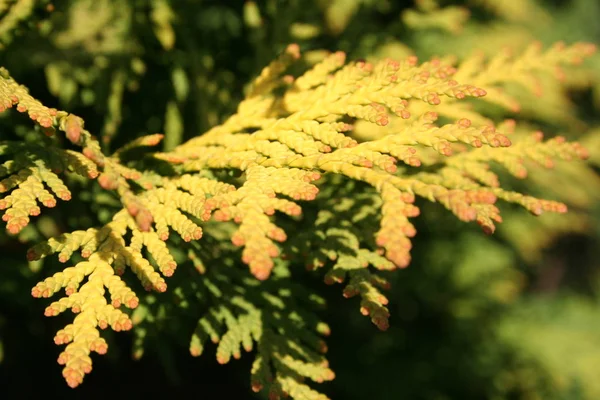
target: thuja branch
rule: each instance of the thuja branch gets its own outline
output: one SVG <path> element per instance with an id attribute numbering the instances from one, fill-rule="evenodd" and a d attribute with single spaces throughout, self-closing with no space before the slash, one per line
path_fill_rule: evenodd
<path id="1" fill-rule="evenodd" d="M 343 292 L 345 297 L 361 296 L 360 311 L 381 329 L 389 327 L 387 301 L 382 291 L 390 286 L 376 271 L 408 267 L 412 239 L 417 233 L 411 220 L 422 212 L 414 203 L 418 196 L 441 205 L 464 222 L 477 221 L 489 234 L 501 220 L 497 200 L 518 204 L 537 215 L 545 211 L 566 212 L 566 205 L 505 189 L 490 165 L 501 165 L 518 178 L 524 178 L 529 167 L 550 167 L 554 159 L 570 160 L 587 158 L 584 148 L 558 137 L 543 142 L 541 134 L 512 135 L 508 123 L 498 127 L 480 122 L 488 119 L 472 110 L 468 113 L 476 118 L 453 118 L 441 124 L 437 110 L 469 98 L 476 101 L 489 93 L 479 82 L 495 84 L 500 81 L 469 72 L 434 59 L 420 64 L 414 56 L 400 61 L 386 59 L 375 63 L 346 62 L 344 53 L 335 52 L 301 74 L 288 73 L 302 57 L 298 45 L 290 45 L 252 84 L 236 113 L 222 124 L 168 152 L 154 154 L 143 170 L 127 163 L 127 153 L 135 146 L 155 146 L 163 136 L 152 135 L 137 139 L 108 157 L 77 116 L 43 106 L 3 71 L 0 80 L 0 104 L 5 109 L 14 106 L 37 123 L 40 133 L 51 137 L 46 146 L 0 142 L 0 155 L 5 160 L 0 169 L 0 203 L 9 232 L 18 233 L 39 210 L 35 201 L 54 206 L 48 187 L 60 198 L 68 199 L 66 187 L 51 168 L 55 165 L 95 178 L 103 189 L 114 192 L 122 203 L 107 225 L 64 234 L 34 247 L 27 256 L 33 261 L 57 253 L 60 262 L 67 262 L 78 251 L 83 260 L 36 285 L 31 292 L 34 297 L 49 297 L 64 289 L 66 295 L 45 309 L 49 317 L 70 309 L 78 316 L 56 335 L 55 343 L 68 345 L 58 359 L 69 386 L 76 387 L 91 370 L 90 352 L 106 353 L 107 346 L 98 329 L 128 330 L 134 322 L 122 308 L 137 308 L 141 297 L 119 277 L 130 269 L 148 291 L 164 292 L 177 264 L 168 242 L 173 230 L 194 255 L 193 243 L 202 238 L 207 225 L 231 242 L 213 242 L 213 253 L 242 247 L 239 257 L 249 268 L 249 275 L 235 278 L 236 293 L 225 302 L 220 287 L 222 280 L 232 281 L 229 273 L 213 285 L 208 277 L 194 276 L 211 291 L 209 312 L 199 321 L 204 334 L 225 341 L 217 352 L 220 362 L 237 355 L 240 342 L 250 349 L 252 340 L 259 342 L 260 358 L 253 373 L 260 391 L 275 369 L 277 378 L 268 390 L 276 394 L 311 393 L 309 398 L 319 398 L 300 379 L 307 376 L 317 382 L 334 377 L 321 356 L 312 355 L 317 344 L 308 315 L 283 318 L 279 308 L 281 292 L 267 298 L 274 304 L 256 298 L 255 286 L 272 278 L 278 264 L 285 278 L 301 260 L 311 260 L 311 269 L 326 267 L 325 283 L 348 282 Z M 531 66 L 536 55 L 545 63 L 565 64 L 589 54 L 589 46 L 554 47 L 551 55 L 533 52 L 524 58 Z M 318 211 L 309 231 L 300 234 L 284 229 L 283 221 L 299 224 L 309 203 Z M 288 340 L 273 346 L 284 331 L 274 331 L 275 321 L 286 321 L 309 347 Z M 62 150 L 55 134 L 60 133 L 82 151 Z M 166 177 L 151 166 L 156 162 L 168 162 L 174 172 Z M 223 169 L 242 172 L 238 179 L 220 179 Z M 354 131 L 359 125 L 378 134 L 363 137 Z M 498 74 L 497 62 L 481 73 Z M 193 340 L 192 352 L 199 353 L 202 340 Z M 347 182 L 360 182 L 362 189 L 348 188 Z M 220 336 L 215 326 L 225 326 L 229 332 Z M 267 345 L 263 334 L 277 339 Z M 195 264 L 202 257 L 190 256 Z"/>

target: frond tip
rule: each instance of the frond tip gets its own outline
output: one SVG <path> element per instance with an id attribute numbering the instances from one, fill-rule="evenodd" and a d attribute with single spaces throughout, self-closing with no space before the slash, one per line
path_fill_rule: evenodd
<path id="1" fill-rule="evenodd" d="M 4 196 L 0 200 L 0 211 L 5 210 L 2 218 L 7 224 L 6 228 L 11 234 L 16 234 L 29 224 L 29 216 L 37 216 L 41 212 L 38 203 L 50 208 L 56 206 L 56 198 L 66 201 L 71 200 L 71 193 L 58 174 L 64 171 L 71 171 L 90 179 L 95 179 L 98 175 L 97 165 L 81 154 L 71 150 L 65 150 L 52 146 L 18 142 L 0 141 L 0 157 L 7 160 L 0 164 L 0 195 Z"/>
<path id="2" fill-rule="evenodd" d="M 307 293 L 300 291 L 289 279 L 273 278 L 258 285 L 244 278 L 239 272 L 229 271 L 228 267 L 224 267 L 205 278 L 205 285 L 212 287 L 211 292 L 215 305 L 209 309 L 199 321 L 190 343 L 190 351 L 193 356 L 199 356 L 204 351 L 204 344 L 208 339 L 217 344 L 216 359 L 221 364 L 228 363 L 232 358 L 240 359 L 242 349 L 248 352 L 253 351 L 256 342 L 256 355 L 251 372 L 251 387 L 254 392 L 266 391 L 271 400 L 289 396 L 293 398 L 323 400 L 328 398 L 311 388 L 304 380 L 308 379 L 320 383 L 334 379 L 334 374 L 324 356 L 327 348 L 320 335 L 329 335 L 329 327 L 318 320 L 298 302 Z M 234 273 L 226 279 L 223 278 L 224 273 Z M 214 275 L 222 277 L 213 279 Z"/>
<path id="3" fill-rule="evenodd" d="M 53 253 L 58 253 L 60 262 L 67 262 L 76 250 L 81 250 L 81 254 L 86 260 L 55 274 L 36 285 L 31 292 L 34 297 L 50 297 L 64 288 L 66 296 L 48 306 L 45 312 L 45 316 L 55 316 L 69 309 L 77 315 L 72 323 L 59 331 L 55 337 L 55 344 L 68 344 L 58 359 L 59 364 L 65 365 L 63 375 L 71 387 L 77 386 L 83 381 L 84 375 L 91 371 L 92 363 L 89 355 L 92 350 L 103 355 L 107 350 L 107 343 L 100 337 L 99 330 L 110 326 L 114 331 L 130 330 L 133 322 L 120 308 L 124 305 L 128 308 L 137 308 L 139 300 L 134 291 L 126 285 L 119 276 L 128 266 L 137 276 L 146 290 L 166 291 L 166 284 L 162 276 L 171 276 L 177 265 L 164 244 L 155 233 L 139 231 L 135 222 L 124 209 L 107 225 L 101 229 L 91 229 L 67 234 L 32 248 L 27 255 L 30 260 L 36 260 Z M 160 272 L 156 271 L 142 253 L 144 246 L 154 258 Z M 128 245 L 124 236 L 128 230 L 133 234 Z M 105 294 L 106 288 L 110 297 L 110 303 Z"/>

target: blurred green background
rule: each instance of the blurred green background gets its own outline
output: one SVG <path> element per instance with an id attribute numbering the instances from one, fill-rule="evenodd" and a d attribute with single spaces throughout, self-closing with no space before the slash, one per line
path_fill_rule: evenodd
<path id="1" fill-rule="evenodd" d="M 523 118 L 551 135 L 559 133 L 586 144 L 592 155 L 589 169 L 565 166 L 532 176 L 524 191 L 569 203 L 572 212 L 565 216 L 546 215 L 536 218 L 511 206 L 502 208 L 505 221 L 491 238 L 483 235 L 478 228 L 460 222 L 436 205 L 422 203 L 410 268 L 389 274 L 391 329 L 382 333 L 356 311 L 357 303 L 343 298 L 339 287 L 328 287 L 307 274 L 305 283 L 327 298 L 327 307 L 320 315 L 330 323 L 329 360 L 337 379 L 318 388 L 334 399 L 600 399 L 600 179 L 597 174 L 600 163 L 600 56 L 588 60 L 588 74 L 572 77 L 565 99 L 546 99 L 524 103 Z M 74 0 L 66 2 L 0 0 L 0 64 L 47 106 L 68 110 L 86 119 L 86 128 L 98 136 L 106 150 L 112 150 L 136 137 L 155 132 L 166 132 L 165 149 L 169 149 L 223 121 L 236 107 L 248 82 L 289 43 L 299 43 L 303 51 L 317 56 L 320 49 L 346 51 L 351 59 L 417 54 L 421 59 L 452 54 L 460 59 L 478 50 L 490 55 L 507 45 L 519 51 L 535 39 L 547 46 L 558 40 L 600 42 L 600 3 L 595 0 L 506 0 L 422 1 L 364 0 L 217 1 L 201 0 Z M 98 224 L 106 219 L 94 196 L 81 182 L 73 181 L 74 200 L 46 213 L 15 239 L 0 229 L 0 386 L 2 398 L 32 398 L 52 394 L 65 398 L 125 398 L 148 396 L 196 396 L 204 398 L 252 398 L 249 379 L 251 356 L 219 366 L 209 350 L 200 358 L 191 358 L 187 348 L 188 332 L 180 332 L 182 338 L 156 337 L 140 361 L 131 359 L 132 333 L 107 334 L 110 350 L 106 356 L 94 358 L 94 371 L 76 391 L 66 387 L 55 359 L 60 351 L 51 339 L 68 317 L 43 318 L 46 303 L 30 297 L 30 287 L 56 269 L 59 263 L 27 264 L 24 253 L 31 244 L 62 232 Z M 17 138 L 32 125 L 25 116 L 0 114 L 0 138 Z"/>

